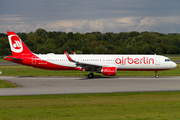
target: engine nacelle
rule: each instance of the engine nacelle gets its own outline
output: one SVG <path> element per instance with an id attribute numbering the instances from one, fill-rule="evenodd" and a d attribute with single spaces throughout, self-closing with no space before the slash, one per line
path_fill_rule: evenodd
<path id="1" fill-rule="evenodd" d="M 103 67 L 101 71 L 102 74 L 103 72 L 103 75 L 111 76 L 115 76 L 117 71 L 116 67 Z"/>

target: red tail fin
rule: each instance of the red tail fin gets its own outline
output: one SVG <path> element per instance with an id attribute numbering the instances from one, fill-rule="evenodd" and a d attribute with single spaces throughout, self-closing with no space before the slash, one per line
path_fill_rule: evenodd
<path id="1" fill-rule="evenodd" d="M 12 31 L 8 31 L 7 33 L 10 45 L 10 46 L 12 53 L 13 56 L 26 55 L 32 55 L 33 54 L 28 48 L 16 34 L 16 33 Z"/>

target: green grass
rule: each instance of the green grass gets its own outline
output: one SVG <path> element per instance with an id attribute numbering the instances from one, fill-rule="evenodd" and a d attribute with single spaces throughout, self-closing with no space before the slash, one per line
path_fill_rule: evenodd
<path id="1" fill-rule="evenodd" d="M 8 61 L 1 58 L 0 57 L 0 62 L 8 62 Z"/>
<path id="2" fill-rule="evenodd" d="M 172 60 L 180 60 L 180 56 L 178 57 L 170 57 L 169 56 L 170 60 L 174 61 Z"/>
<path id="3" fill-rule="evenodd" d="M 2 71 L 2 75 L 1 73 L 0 76 L 85 76 L 90 73 L 89 72 L 77 71 L 59 71 L 45 70 L 36 68 L 32 68 L 27 66 L 0 66 L 0 71 Z M 153 71 L 118 71 L 116 76 L 154 76 L 155 74 L 155 72 Z M 180 76 L 180 64 L 177 64 L 177 67 L 174 69 L 166 71 L 160 71 L 158 72 L 159 76 Z M 94 72 L 94 74 L 99 76 L 103 76 L 102 74 Z"/>
<path id="4" fill-rule="evenodd" d="M 0 88 L 12 88 L 19 87 L 13 83 L 2 80 L 0 80 Z"/>
<path id="5" fill-rule="evenodd" d="M 179 112 L 180 104 L 180 92 L 151 92 L 149 93 L 123 93 L 101 94 L 85 94 L 63 95 L 52 95 L 30 96 L 12 96 L 0 97 L 1 104 L 0 107 L 0 119 L 5 120 L 12 119 L 16 120 L 33 119 L 37 120 L 40 119 L 45 119 L 50 120 L 48 119 L 77 120 L 135 120 L 176 120 L 180 120 L 180 110 Z"/>

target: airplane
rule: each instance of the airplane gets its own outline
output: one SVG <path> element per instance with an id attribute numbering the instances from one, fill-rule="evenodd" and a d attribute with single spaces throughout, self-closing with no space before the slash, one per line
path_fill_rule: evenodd
<path id="1" fill-rule="evenodd" d="M 155 71 L 155 77 L 158 78 L 158 71 L 174 69 L 177 65 L 176 63 L 172 61 L 167 57 L 159 55 L 128 55 L 118 54 L 114 55 L 106 54 L 103 55 L 99 54 L 69 54 L 65 51 L 64 50 L 64 54 L 56 54 L 52 53 L 44 54 L 36 54 L 30 51 L 30 50 L 23 42 L 14 31 L 8 31 L 7 33 L 9 41 L 12 54 L 12 56 L 8 56 L 4 57 L 4 59 L 12 62 L 20 64 L 37 68 L 52 70 L 73 70 L 86 71 L 90 71 L 89 75 L 88 73 L 88 78 L 93 78 L 94 75 L 93 72 L 102 73 L 103 75 L 110 76 L 115 76 L 118 70 L 119 71 Z"/>

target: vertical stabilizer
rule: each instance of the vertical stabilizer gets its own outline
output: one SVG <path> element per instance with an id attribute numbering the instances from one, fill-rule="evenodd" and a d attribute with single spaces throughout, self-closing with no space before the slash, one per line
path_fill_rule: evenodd
<path id="1" fill-rule="evenodd" d="M 8 31 L 7 33 L 9 41 L 10 46 L 12 53 L 13 56 L 26 55 L 33 55 L 33 54 L 29 49 L 22 41 L 16 34 L 16 33 L 12 31 Z"/>

